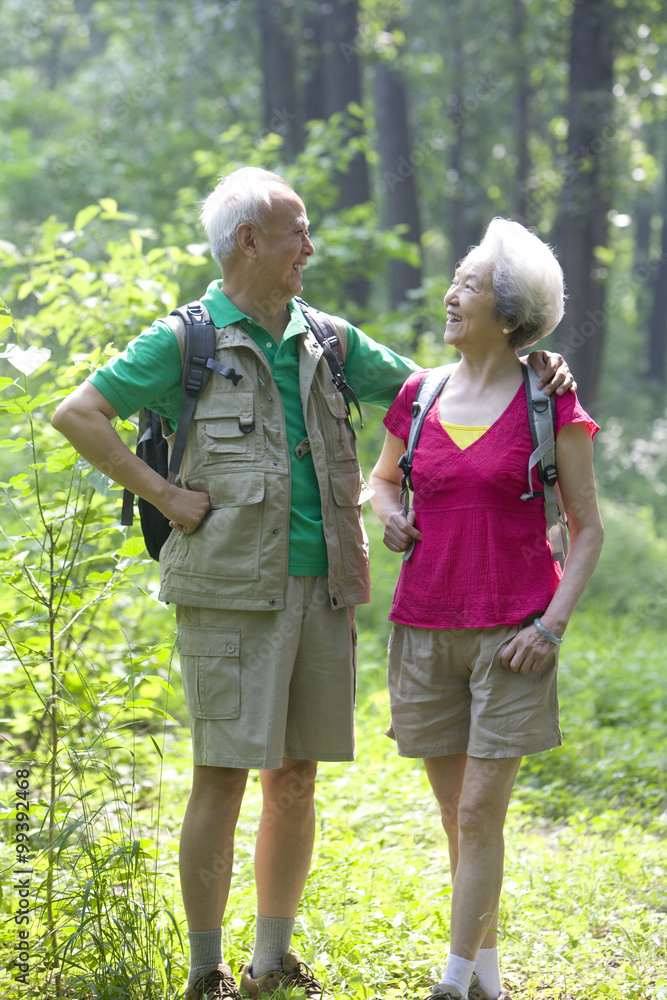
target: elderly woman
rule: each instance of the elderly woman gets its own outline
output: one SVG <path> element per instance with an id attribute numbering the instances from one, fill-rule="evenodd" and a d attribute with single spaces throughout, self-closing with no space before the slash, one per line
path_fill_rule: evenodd
<path id="1" fill-rule="evenodd" d="M 388 650 L 392 729 L 401 756 L 423 758 L 448 840 L 453 886 L 449 953 L 442 981 L 432 987 L 432 996 L 481 1000 L 503 996 L 496 939 L 504 853 L 503 827 L 512 789 L 522 757 L 561 745 L 556 688 L 557 652 L 570 617 L 597 563 L 603 536 L 594 483 L 592 439 L 598 428 L 571 393 L 556 397 L 556 460 L 561 498 L 568 519 L 571 544 L 562 575 L 547 540 L 543 499 L 525 500 L 527 466 L 533 449 L 521 363 L 516 352 L 551 333 L 563 315 L 563 272 L 547 246 L 517 223 L 495 218 L 480 245 L 472 249 L 458 267 L 444 301 L 447 313 L 445 338 L 462 356 L 425 419 L 413 463 L 414 508 L 405 516 L 399 497 L 401 474 L 397 464 L 406 449 L 413 405 L 423 372 L 410 376 L 385 418 L 386 442 L 371 479 L 374 510 L 385 526 L 384 543 L 394 552 L 414 551 L 402 564 L 390 616 L 394 626 Z"/>

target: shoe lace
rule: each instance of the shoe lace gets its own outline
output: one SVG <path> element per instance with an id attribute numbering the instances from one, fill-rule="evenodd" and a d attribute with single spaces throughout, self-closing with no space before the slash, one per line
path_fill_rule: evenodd
<path id="1" fill-rule="evenodd" d="M 324 993 L 324 989 L 322 985 L 315 977 L 311 969 L 303 962 L 299 962 L 289 974 L 288 986 L 293 987 L 302 988 L 308 997 L 312 999 L 322 997 Z"/>
<path id="2" fill-rule="evenodd" d="M 196 985 L 196 996 L 197 1000 L 201 997 L 206 997 L 206 1000 L 241 1000 L 241 996 L 234 978 L 227 976 L 217 968 L 206 974 Z"/>

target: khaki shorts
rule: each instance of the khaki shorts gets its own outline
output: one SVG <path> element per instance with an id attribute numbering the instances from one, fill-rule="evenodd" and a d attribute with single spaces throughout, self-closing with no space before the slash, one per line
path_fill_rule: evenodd
<path id="1" fill-rule="evenodd" d="M 506 758 L 536 753 L 561 745 L 557 692 L 557 647 L 550 653 L 539 672 L 521 675 L 503 666 L 499 659 L 503 650 L 522 626 L 469 629 L 428 629 L 398 624 L 394 627 L 389 644 L 389 684 L 392 724 L 387 734 L 397 740 L 399 755 L 409 757 L 430 757 L 463 753 L 480 758 Z"/>
<path id="2" fill-rule="evenodd" d="M 354 760 L 354 705 L 356 674 L 356 637 L 353 608 L 331 610 L 326 577 L 288 577 L 285 611 L 250 612 L 177 606 L 177 640 L 185 698 L 190 718 L 195 765 L 272 769 L 282 766 L 284 758 L 337 761 Z"/>

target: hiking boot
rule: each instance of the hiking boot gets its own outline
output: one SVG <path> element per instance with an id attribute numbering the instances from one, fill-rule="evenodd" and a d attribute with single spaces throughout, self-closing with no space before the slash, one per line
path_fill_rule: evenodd
<path id="1" fill-rule="evenodd" d="M 464 1000 L 463 995 L 454 987 L 448 987 L 440 983 L 431 986 L 431 990 L 426 999 L 427 1000 Z"/>
<path id="2" fill-rule="evenodd" d="M 468 995 L 468 1000 L 512 1000 L 511 996 L 503 987 L 498 998 L 492 998 L 478 985 L 472 985 L 472 983 Z"/>
<path id="3" fill-rule="evenodd" d="M 425 1000 L 457 1000 L 464 1000 L 463 996 L 457 988 L 453 987 L 448 987 L 442 983 L 438 983 L 431 987 L 431 991 Z M 479 997 L 473 996 L 471 991 L 478 988 L 478 977 L 476 973 L 473 974 L 468 995 L 469 1000 L 483 1000 L 482 993 Z"/>
<path id="4" fill-rule="evenodd" d="M 216 966 L 212 966 L 205 970 L 185 991 L 184 1000 L 242 1000 L 238 987 L 229 966 L 222 964 Z"/>
<path id="5" fill-rule="evenodd" d="M 330 995 L 325 992 L 323 986 L 314 976 L 312 970 L 295 955 L 287 952 L 282 959 L 282 970 L 272 970 L 257 979 L 251 978 L 249 964 L 244 965 L 241 976 L 241 989 L 254 1000 L 258 1000 L 263 995 L 271 995 L 277 991 L 281 985 L 286 989 L 304 992 L 308 1000 L 331 1000 Z"/>

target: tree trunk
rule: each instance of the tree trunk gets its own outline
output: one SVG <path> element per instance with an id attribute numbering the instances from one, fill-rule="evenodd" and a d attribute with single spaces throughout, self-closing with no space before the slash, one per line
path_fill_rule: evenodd
<path id="1" fill-rule="evenodd" d="M 362 105 L 361 70 L 357 37 L 358 29 L 358 0 L 330 0 L 327 4 L 322 4 L 324 52 L 324 87 L 326 116 L 345 111 L 350 103 Z M 355 152 L 346 172 L 338 175 L 335 180 L 339 188 L 338 208 L 343 210 L 370 201 L 370 186 L 366 159 L 363 152 Z M 361 278 L 347 283 L 345 291 L 359 306 L 366 305 L 370 289 L 368 279 Z M 351 118 L 347 132 L 347 142 L 363 133 L 363 123 Z"/>
<path id="2" fill-rule="evenodd" d="M 532 221 L 527 219 L 527 212 L 529 191 L 528 187 L 530 167 L 530 158 L 528 146 L 528 124 L 530 91 L 529 74 L 529 65 L 525 51 L 526 11 L 524 0 L 512 0 L 512 20 L 511 35 L 516 69 L 514 129 L 515 147 L 517 162 L 515 178 L 516 186 L 515 218 L 526 226 Z"/>
<path id="3" fill-rule="evenodd" d="M 574 8 L 571 23 L 568 161 L 564 176 L 559 212 L 552 236 L 565 276 L 568 293 L 567 314 L 556 333 L 558 348 L 566 357 L 575 371 L 583 405 L 595 412 L 607 327 L 606 300 L 606 273 L 596 259 L 595 248 L 607 244 L 613 168 L 610 160 L 615 138 L 612 110 L 613 63 L 612 24 L 614 10 L 611 0 L 579 0 Z"/>
<path id="4" fill-rule="evenodd" d="M 263 134 L 276 133 L 283 137 L 285 158 L 292 158 L 303 148 L 303 125 L 297 98 L 295 75 L 296 62 L 292 8 L 285 0 L 257 0 L 257 12 L 261 41 L 261 56 L 263 79 Z"/>
<path id="5" fill-rule="evenodd" d="M 358 27 L 358 0 L 332 0 L 323 7 L 323 28 L 325 55 L 324 71 L 325 107 L 327 117 L 337 112 L 345 112 L 350 103 L 362 104 L 361 70 L 357 37 Z M 364 153 L 356 153 L 347 172 L 339 177 L 340 193 L 339 208 L 349 207 L 368 201 L 370 197 L 370 189 L 367 165 Z M 361 134 L 363 126 L 352 121 L 349 128 L 349 139 Z"/>
<path id="6" fill-rule="evenodd" d="M 462 111 L 464 103 L 465 57 L 461 25 L 462 13 L 462 0 L 457 0 L 453 5 L 450 27 L 453 47 L 454 90 L 451 101 L 451 107 L 447 117 L 451 120 L 455 128 L 455 138 L 451 148 L 449 168 L 452 179 L 455 186 L 450 195 L 450 218 L 451 250 L 450 277 L 465 254 L 469 245 L 466 217 L 465 184 L 463 174 L 464 149 L 465 141 L 464 129 L 465 117 Z"/>
<path id="7" fill-rule="evenodd" d="M 403 79 L 399 71 L 386 63 L 380 63 L 375 70 L 375 89 L 376 119 L 382 168 L 385 222 L 389 229 L 397 225 L 406 225 L 405 240 L 419 245 L 421 240 L 421 229 L 415 179 L 416 151 L 412 148 L 408 118 L 407 95 Z M 422 282 L 421 267 L 413 267 L 406 262 L 393 260 L 388 267 L 390 302 L 394 309 L 406 300 L 409 291 L 420 287 Z"/>
<path id="8" fill-rule="evenodd" d="M 301 48 L 304 71 L 304 79 L 303 102 L 305 121 L 322 120 L 327 117 L 325 94 L 324 49 L 324 31 L 323 18 L 319 4 L 311 4 L 306 11 L 303 32 L 305 44 Z"/>
<path id="9" fill-rule="evenodd" d="M 662 399 L 667 383 L 667 160 L 664 167 L 662 218 L 661 252 L 653 282 L 653 299 L 649 325 L 648 360 L 648 378 L 657 388 L 657 395 Z"/>

